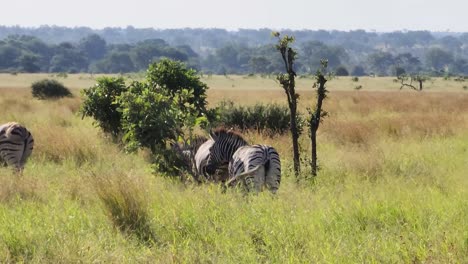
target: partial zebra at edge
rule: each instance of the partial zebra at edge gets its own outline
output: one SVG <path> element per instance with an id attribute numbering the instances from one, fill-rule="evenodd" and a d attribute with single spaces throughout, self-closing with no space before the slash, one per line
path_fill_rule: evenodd
<path id="1" fill-rule="evenodd" d="M 28 129 L 22 125 L 16 122 L 9 122 L 0 126 L 0 164 L 13 167 L 20 172 L 24 169 L 24 165 L 31 154 L 34 147 L 34 139 L 32 135 Z"/>

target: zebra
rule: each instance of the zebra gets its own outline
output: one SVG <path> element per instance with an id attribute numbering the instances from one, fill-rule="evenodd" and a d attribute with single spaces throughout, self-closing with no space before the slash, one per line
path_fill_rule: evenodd
<path id="1" fill-rule="evenodd" d="M 34 147 L 34 139 L 31 133 L 22 125 L 18 123 L 14 122 L 10 122 L 0 126 L 0 163 L 4 166 L 14 166 L 17 172 L 21 173 L 28 158 L 31 154 Z"/>
<path id="2" fill-rule="evenodd" d="M 188 144 L 172 144 L 172 149 L 183 159 L 185 167 L 189 169 L 194 177 L 198 182 L 202 181 L 212 181 L 216 182 L 224 179 L 223 175 L 227 174 L 227 168 L 220 168 L 220 171 L 218 173 L 208 174 L 206 170 L 206 166 L 209 154 L 210 147 L 214 144 L 214 140 L 201 136 L 197 136 Z"/>
<path id="3" fill-rule="evenodd" d="M 276 193 L 280 185 L 281 179 L 281 164 L 279 154 L 272 146 L 264 145 L 250 145 L 245 141 L 241 135 L 233 131 L 221 128 L 210 132 L 210 136 L 214 143 L 210 149 L 210 154 L 207 163 L 207 171 L 211 172 L 221 164 L 228 162 L 229 179 L 224 186 L 231 186 L 237 183 L 239 180 L 242 181 L 247 191 L 255 190 L 257 192 L 261 191 L 265 185 L 272 193 Z"/>

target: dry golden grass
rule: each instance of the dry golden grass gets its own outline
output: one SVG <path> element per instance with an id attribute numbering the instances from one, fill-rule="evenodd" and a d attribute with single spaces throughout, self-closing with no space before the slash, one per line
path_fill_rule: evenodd
<path id="1" fill-rule="evenodd" d="M 16 200 L 21 200 L 42 201 L 45 195 L 46 187 L 42 181 L 39 181 L 35 178 L 25 177 L 18 175 L 7 168 L 3 169 L 3 167 L 0 171 L 0 175 L 2 176 L 0 188 L 0 203 L 7 203 L 12 202 Z"/>

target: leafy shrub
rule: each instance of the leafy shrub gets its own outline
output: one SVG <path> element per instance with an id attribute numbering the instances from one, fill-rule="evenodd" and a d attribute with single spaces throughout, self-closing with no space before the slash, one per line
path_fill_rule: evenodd
<path id="1" fill-rule="evenodd" d="M 119 101 L 122 113 L 122 124 L 126 134 L 124 138 L 131 148 L 138 147 L 147 147 L 154 153 L 158 153 L 159 149 L 163 149 L 169 141 L 176 141 L 183 133 L 183 127 L 190 128 L 194 126 L 197 118 L 206 112 L 206 96 L 205 92 L 207 88 L 206 84 L 202 83 L 193 70 L 188 70 L 183 63 L 172 61 L 167 59 L 163 59 L 158 63 L 154 63 L 149 66 L 146 77 L 146 81 L 140 82 L 136 81 L 131 84 L 126 92 L 121 95 Z"/>
<path id="2" fill-rule="evenodd" d="M 157 63 L 151 64 L 143 81 L 135 81 L 126 87 L 124 78 L 99 78 L 96 86 L 83 91 L 85 98 L 82 108 L 83 115 L 94 117 L 104 131 L 120 137 L 126 146 L 127 150 L 132 151 L 142 148 L 150 148 L 157 169 L 161 172 L 175 172 L 171 168 L 176 167 L 177 160 L 170 156 L 166 146 L 171 142 L 177 141 L 186 131 L 190 131 L 203 120 L 206 120 L 206 93 L 207 85 L 201 82 L 199 78 L 193 70 L 186 68 L 185 64 L 164 59 Z"/>
<path id="3" fill-rule="evenodd" d="M 288 107 L 277 104 L 258 104 L 251 106 L 236 106 L 233 101 L 222 101 L 216 109 L 217 115 L 217 120 L 212 123 L 228 127 L 235 127 L 242 130 L 247 130 L 251 129 L 260 130 L 271 134 L 275 134 L 277 133 L 282 134 L 289 131 L 290 121 L 290 116 Z M 304 122 L 300 116 L 298 124 L 299 126 Z"/>
<path id="4" fill-rule="evenodd" d="M 47 79 L 43 79 L 32 84 L 32 96 L 39 99 L 53 99 L 65 97 L 72 97 L 72 93 L 61 83 L 55 80 Z"/>
<path id="5" fill-rule="evenodd" d="M 354 82 L 358 82 L 359 81 L 359 77 L 355 76 L 353 77 L 352 78 L 353 83 Z"/>
<path id="6" fill-rule="evenodd" d="M 200 78 L 193 69 L 188 69 L 184 63 L 167 59 L 163 59 L 157 63 L 154 63 L 149 66 L 146 77 L 148 84 L 163 93 L 172 98 L 181 93 L 185 90 L 189 89 L 194 96 L 186 97 L 187 101 L 181 101 L 180 108 L 184 111 L 190 111 L 194 114 L 199 114 L 205 112 L 206 102 L 206 91 L 208 88 L 206 84 L 200 81 Z M 195 109 L 184 109 L 184 104 L 187 103 L 193 105 Z"/>
<path id="7" fill-rule="evenodd" d="M 92 117 L 97 121 L 99 126 L 105 133 L 109 133 L 115 138 L 122 133 L 122 123 L 121 125 L 122 113 L 118 110 L 119 106 L 116 102 L 117 98 L 124 92 L 127 90 L 124 79 L 121 77 L 117 78 L 105 77 L 97 78 L 97 84 L 90 88 L 82 91 L 82 95 L 85 97 L 81 108 L 82 115 Z"/>
<path id="8" fill-rule="evenodd" d="M 130 85 L 128 90 L 120 96 L 119 101 L 122 112 L 122 126 L 125 133 L 124 140 L 127 144 L 130 150 L 134 150 L 140 147 L 148 147 L 154 155 L 159 149 L 164 148 L 167 140 L 176 140 L 180 132 L 182 120 L 182 116 L 178 108 L 178 101 L 172 99 L 145 83 L 135 81 Z"/>

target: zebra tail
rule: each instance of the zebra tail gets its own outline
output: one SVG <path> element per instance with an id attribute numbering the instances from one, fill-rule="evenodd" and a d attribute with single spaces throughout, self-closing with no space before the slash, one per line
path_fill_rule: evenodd
<path id="1" fill-rule="evenodd" d="M 226 186 L 228 186 L 233 182 L 240 178 L 242 179 L 243 178 L 247 176 L 251 175 L 255 173 L 260 169 L 262 165 L 257 165 L 257 166 L 253 168 L 253 169 L 239 174 L 234 177 L 226 182 L 225 185 Z"/>

